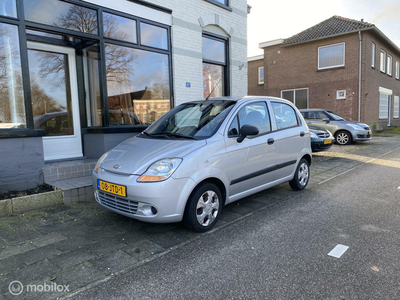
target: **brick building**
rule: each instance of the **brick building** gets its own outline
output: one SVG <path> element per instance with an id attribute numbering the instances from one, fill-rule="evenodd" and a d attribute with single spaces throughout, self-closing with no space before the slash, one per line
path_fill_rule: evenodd
<path id="1" fill-rule="evenodd" d="M 287 39 L 282 39 L 261 43 L 259 47 L 264 50 L 264 55 L 248 58 L 248 94 L 253 95 L 270 95 L 284 98 L 293 102 L 300 108 L 322 108 L 331 109 L 348 119 L 361 121 L 381 128 L 388 126 L 400 126 L 399 113 L 400 80 L 400 49 L 374 25 L 366 22 L 353 20 L 337 16 L 334 16 L 306 30 Z"/>
<path id="2" fill-rule="evenodd" d="M 43 169 L 48 162 L 82 159 L 95 159 L 122 141 L 138 133 L 173 107 L 188 101 L 203 99 L 213 90 L 212 96 L 247 95 L 247 15 L 250 9 L 246 0 L 173 0 L 7 0 L 1 1 L 0 12 L 0 154 L 0 193 L 10 190 L 31 188 L 43 182 Z"/>

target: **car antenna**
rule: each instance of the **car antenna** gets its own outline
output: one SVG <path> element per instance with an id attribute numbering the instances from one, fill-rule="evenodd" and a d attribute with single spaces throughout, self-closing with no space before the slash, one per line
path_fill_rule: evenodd
<path id="1" fill-rule="evenodd" d="M 206 96 L 205 100 L 209 100 L 209 98 L 214 91 L 217 86 L 218 86 L 222 79 L 221 77 L 220 79 L 216 85 L 214 87 L 207 97 Z"/>

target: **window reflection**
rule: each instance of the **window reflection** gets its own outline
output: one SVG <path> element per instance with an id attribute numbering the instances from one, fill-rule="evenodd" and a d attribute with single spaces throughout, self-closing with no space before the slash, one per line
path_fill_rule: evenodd
<path id="1" fill-rule="evenodd" d="M 103 13 L 104 32 L 104 36 L 115 39 L 133 43 L 137 43 L 136 30 L 136 21 L 126 18 L 118 16 L 108 13 Z"/>
<path id="2" fill-rule="evenodd" d="M 16 7 L 16 1 L 14 0 L 0 0 L 0 15 L 17 18 Z"/>
<path id="3" fill-rule="evenodd" d="M 25 111 L 21 70 L 20 54 L 18 32 L 17 26 L 0 23 L 0 129 L 9 128 L 17 128 L 26 127 Z"/>
<path id="4" fill-rule="evenodd" d="M 99 63 L 99 49 L 97 44 L 92 46 L 88 47 L 83 50 L 84 71 L 85 85 L 85 92 L 86 104 L 87 118 L 88 126 L 102 126 L 102 103 L 100 95 Z"/>
<path id="5" fill-rule="evenodd" d="M 33 117 L 34 115 L 34 125 L 35 129 L 43 129 L 46 136 L 71 135 L 75 134 L 73 130 L 71 96 L 69 84 L 68 59 L 67 54 L 35 50 L 29 49 L 28 54 L 31 90 Z"/>
<path id="6" fill-rule="evenodd" d="M 24 1 L 25 16 L 26 20 L 76 31 L 94 34 L 98 34 L 97 12 L 94 10 L 61 1 L 53 0 L 30 0 L 28 1 Z"/>
<path id="7" fill-rule="evenodd" d="M 203 63 L 203 92 L 204 98 L 209 97 L 215 97 L 224 96 L 223 88 L 224 84 L 223 76 L 224 70 L 223 66 L 209 64 L 207 63 Z"/>
<path id="8" fill-rule="evenodd" d="M 221 41 L 219 41 L 205 37 L 203 37 L 203 46 L 202 50 L 203 56 L 203 60 L 208 60 L 217 62 L 225 64 L 225 42 Z"/>
<path id="9" fill-rule="evenodd" d="M 140 23 L 141 33 L 141 44 L 144 45 L 163 49 L 167 50 L 168 48 L 167 37 L 167 29 L 159 27 L 144 23 Z"/>
<path id="10" fill-rule="evenodd" d="M 109 113 L 110 125 L 127 125 L 150 124 L 156 120 L 170 109 L 169 68 L 167 55 L 120 46 L 112 44 L 106 43 L 106 69 L 108 96 Z"/>

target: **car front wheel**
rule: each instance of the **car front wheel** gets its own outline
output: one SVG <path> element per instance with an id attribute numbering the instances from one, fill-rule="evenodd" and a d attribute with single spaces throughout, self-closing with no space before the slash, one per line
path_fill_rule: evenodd
<path id="1" fill-rule="evenodd" d="M 303 158 L 300 161 L 295 172 L 294 178 L 289 182 L 290 187 L 294 190 L 303 190 L 307 185 L 309 180 L 310 174 L 309 164 L 307 160 Z"/>
<path id="2" fill-rule="evenodd" d="M 352 139 L 350 133 L 345 131 L 339 131 L 335 136 L 336 142 L 340 145 L 347 145 L 351 143 Z"/>
<path id="3" fill-rule="evenodd" d="M 189 198 L 188 202 L 186 206 L 183 221 L 184 225 L 189 229 L 195 232 L 204 232 L 210 230 L 216 223 L 219 217 L 222 207 L 222 196 L 220 191 L 218 187 L 212 183 L 203 183 L 196 188 Z"/>

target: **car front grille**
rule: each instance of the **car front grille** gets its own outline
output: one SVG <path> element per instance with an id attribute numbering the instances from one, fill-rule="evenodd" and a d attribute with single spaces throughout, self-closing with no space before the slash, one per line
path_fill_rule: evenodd
<path id="1" fill-rule="evenodd" d="M 329 133 L 318 133 L 317 136 L 321 138 L 328 138 L 329 137 Z"/>
<path id="2" fill-rule="evenodd" d="M 99 191 L 98 192 L 98 199 L 101 204 L 112 209 L 117 210 L 124 213 L 133 215 L 136 214 L 138 207 L 138 202 L 137 202 L 127 199 Z"/>
<path id="3" fill-rule="evenodd" d="M 364 135 L 362 135 L 358 134 L 357 137 L 360 138 L 370 138 L 371 137 L 370 134 Z"/>

